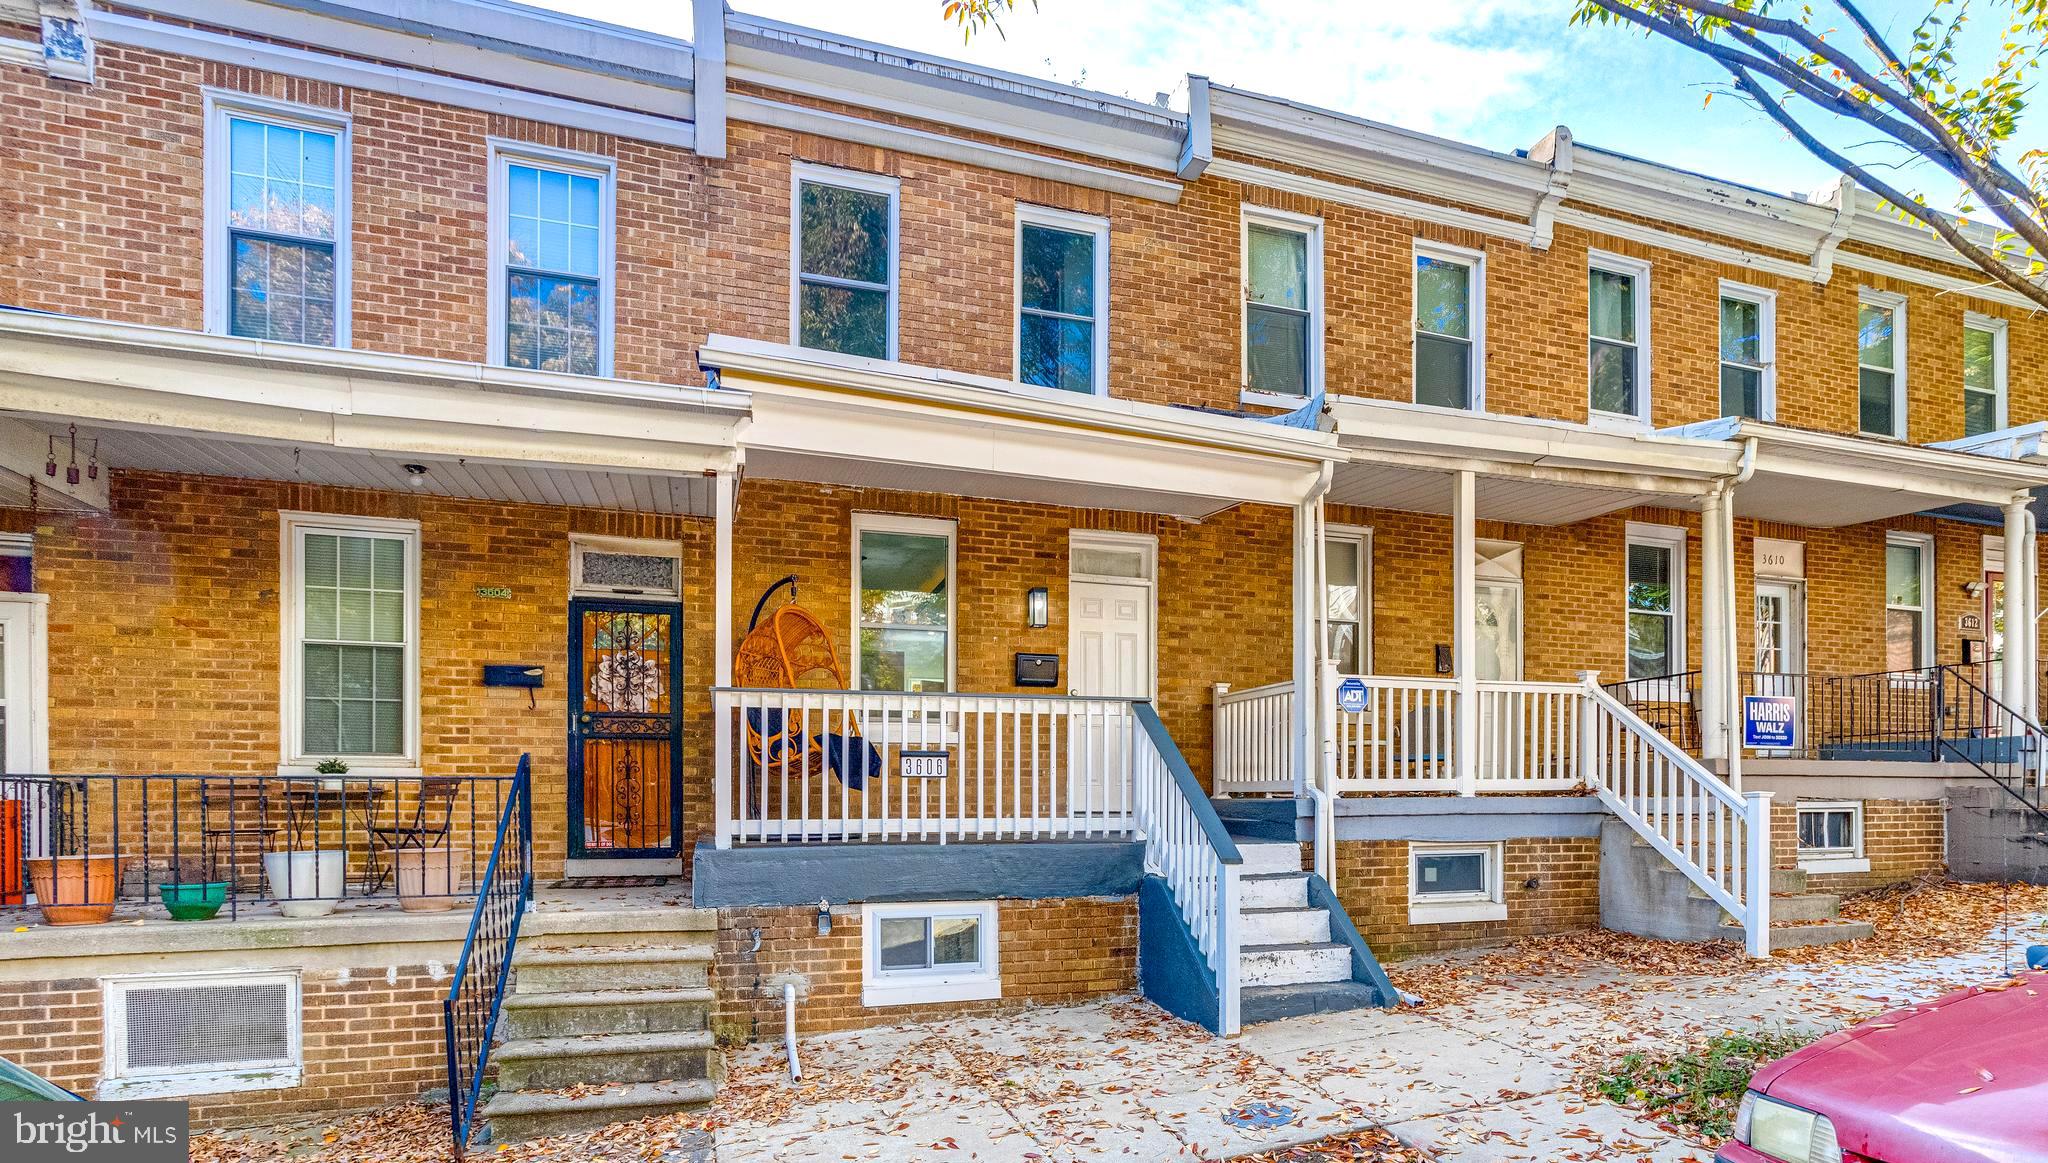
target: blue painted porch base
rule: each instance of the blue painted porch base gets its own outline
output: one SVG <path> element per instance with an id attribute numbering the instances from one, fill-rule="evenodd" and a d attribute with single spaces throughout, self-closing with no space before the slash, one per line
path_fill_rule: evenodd
<path id="1" fill-rule="evenodd" d="M 1185 923 L 1163 877 L 1145 875 L 1138 891 L 1139 913 L 1138 978 L 1143 995 L 1173 1015 L 1198 1024 L 1214 1033 L 1221 1030 L 1217 981 Z"/>
<path id="2" fill-rule="evenodd" d="M 769 844 L 720 850 L 699 844 L 693 863 L 693 904 L 707 908 L 738 908 L 895 901 L 1023 899 L 1133 895 L 1144 876 L 1141 841 L 1061 840 L 1028 842 L 817 844 Z"/>

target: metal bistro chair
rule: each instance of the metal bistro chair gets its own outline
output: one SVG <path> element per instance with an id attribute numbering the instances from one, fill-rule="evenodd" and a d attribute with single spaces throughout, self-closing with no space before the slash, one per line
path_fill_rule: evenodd
<path id="1" fill-rule="evenodd" d="M 283 828 L 282 811 L 270 802 L 266 780 L 260 777 L 227 777 L 201 780 L 201 815 L 202 851 L 208 869 L 223 870 L 238 891 L 263 892 L 262 854 L 275 847 L 274 838 Z M 247 870 L 252 880 L 244 879 L 243 856 L 254 861 Z"/>
<path id="2" fill-rule="evenodd" d="M 390 825 L 377 825 L 374 820 L 374 806 L 367 807 L 373 818 L 367 828 L 375 867 L 375 879 L 367 891 L 372 894 L 379 892 L 390 882 L 397 865 L 397 852 L 408 847 L 423 851 L 445 844 L 451 827 L 454 803 L 461 786 L 461 780 L 445 777 L 422 778 L 409 820 L 402 821 L 395 819 Z M 374 855 L 380 851 L 389 852 L 389 859 L 377 861 Z M 399 810 L 394 804 L 394 818 Z"/>

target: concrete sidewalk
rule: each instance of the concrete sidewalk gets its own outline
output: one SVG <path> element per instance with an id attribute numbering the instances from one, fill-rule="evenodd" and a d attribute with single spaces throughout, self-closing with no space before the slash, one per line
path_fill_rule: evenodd
<path id="1" fill-rule="evenodd" d="M 2002 976 L 2001 934 L 1970 953 L 1894 966 L 1779 965 L 1734 973 L 1650 975 L 1595 964 L 1464 988 L 1418 1009 L 1311 1016 L 1256 1026 L 1234 1040 L 1219 1039 L 1133 999 L 812 1038 L 800 1044 L 806 1078 L 795 1086 L 785 1080 L 780 1048 L 756 1045 L 737 1054 L 719 1101 L 718 1163 L 778 1161 L 1212 1159 L 1272 1149 L 1369 1126 L 1384 1126 L 1407 1142 L 1459 1163 L 1574 1158 L 1710 1163 L 1713 1151 L 1684 1141 L 1628 1110 L 1581 1097 L 1574 1083 L 1583 1066 L 1621 1047 L 1682 1044 L 1722 1030 L 1766 1024 L 1829 1028 L 1963 984 Z M 1253 1102 L 1287 1107 L 1287 1123 L 1268 1129 L 1234 1126 L 1225 1117 Z M 2015 942 L 2048 940 L 2048 929 L 2016 931 Z"/>

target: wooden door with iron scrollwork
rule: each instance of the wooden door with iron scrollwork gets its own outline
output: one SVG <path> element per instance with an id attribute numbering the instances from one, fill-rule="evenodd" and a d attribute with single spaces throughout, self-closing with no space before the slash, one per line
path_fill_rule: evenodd
<path id="1" fill-rule="evenodd" d="M 681 723 L 682 677 L 679 605 L 579 598 L 570 603 L 569 729 L 569 857 L 574 858 L 654 858 L 679 856 L 682 821 L 681 780 Z"/>

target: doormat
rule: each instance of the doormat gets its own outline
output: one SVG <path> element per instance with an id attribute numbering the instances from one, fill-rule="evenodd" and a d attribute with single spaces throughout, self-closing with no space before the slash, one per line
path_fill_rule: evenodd
<path id="1" fill-rule="evenodd" d="M 549 887 L 555 889 L 595 889 L 661 887 L 669 884 L 674 877 L 655 875 L 629 876 L 593 876 L 569 878 L 554 882 Z"/>

